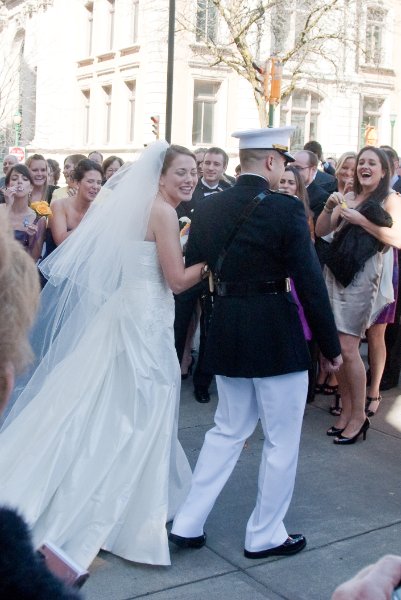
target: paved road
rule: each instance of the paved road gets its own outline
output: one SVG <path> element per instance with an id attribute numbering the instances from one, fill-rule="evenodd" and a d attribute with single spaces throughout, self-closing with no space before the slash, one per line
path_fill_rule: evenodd
<path id="1" fill-rule="evenodd" d="M 130 563 L 106 553 L 100 553 L 91 568 L 91 577 L 83 589 L 86 600 L 126 600 L 145 597 L 155 600 L 259 600 L 265 598 L 273 600 L 328 600 L 337 584 L 353 575 L 357 570 L 388 552 L 401 554 L 401 387 L 383 393 L 384 398 L 378 414 L 373 418 L 366 442 L 359 441 L 354 446 L 336 447 L 324 432 L 335 421 L 328 412 L 329 398 L 318 396 L 314 404 L 308 405 L 305 414 L 298 473 L 294 496 L 286 521 L 289 532 L 306 534 L 308 541 L 307 549 L 293 557 L 277 557 L 258 561 L 245 559 L 243 555 L 243 545 L 245 526 L 255 499 L 258 468 L 263 438 L 261 430 L 257 429 L 242 454 L 234 472 L 218 500 L 206 524 L 208 543 L 202 550 L 183 550 L 171 547 L 172 567 L 154 567 Z M 191 381 L 186 380 L 182 392 L 179 436 L 192 466 L 196 460 L 205 433 L 212 425 L 216 399 L 215 393 L 210 404 L 201 405 L 192 398 Z"/>

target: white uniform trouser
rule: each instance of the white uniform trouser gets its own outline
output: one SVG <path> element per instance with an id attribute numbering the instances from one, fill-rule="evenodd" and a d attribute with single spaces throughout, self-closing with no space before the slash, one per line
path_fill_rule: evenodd
<path id="1" fill-rule="evenodd" d="M 259 472 L 257 500 L 255 507 L 247 523 L 245 543 L 245 548 L 250 551 L 257 551 L 281 545 L 289 537 L 282 521 L 291 501 L 295 480 L 301 430 L 308 385 L 308 372 L 304 371 L 271 377 L 250 379 L 216 376 L 219 400 L 215 416 L 215 426 L 207 432 L 193 476 L 191 489 L 187 498 L 175 517 L 172 529 L 172 533 L 185 537 L 196 537 L 202 535 L 205 522 L 218 496 L 230 475 L 238 459 L 246 439 L 250 438 L 260 418 L 265 438 Z"/>

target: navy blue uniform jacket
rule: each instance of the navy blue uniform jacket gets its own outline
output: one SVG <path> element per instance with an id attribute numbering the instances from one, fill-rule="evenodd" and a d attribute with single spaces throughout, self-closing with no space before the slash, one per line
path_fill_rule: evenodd
<path id="1" fill-rule="evenodd" d="M 303 204 L 294 197 L 272 192 L 257 207 L 238 232 L 222 266 L 221 282 L 266 281 L 292 277 L 309 323 L 324 356 L 330 359 L 340 354 L 340 345 L 321 269 L 311 240 Z M 210 327 L 208 332 L 204 367 L 206 372 L 233 377 L 266 377 L 306 370 L 310 365 L 310 358 L 298 313 L 298 308 L 290 292 L 243 297 L 216 297 Z M 213 269 L 226 240 L 246 205 L 257 195 L 268 188 L 267 180 L 253 175 L 242 175 L 233 187 L 223 192 L 206 197 L 198 207 L 193 216 L 185 261 L 188 266 L 204 260 Z"/>

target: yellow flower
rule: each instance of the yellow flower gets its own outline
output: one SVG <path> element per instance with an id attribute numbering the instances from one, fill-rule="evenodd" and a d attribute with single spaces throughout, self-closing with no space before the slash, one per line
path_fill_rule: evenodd
<path id="1" fill-rule="evenodd" d="M 52 215 L 52 213 L 51 209 L 49 205 L 46 201 L 38 201 L 30 204 L 30 208 L 32 208 L 35 212 L 38 217 L 44 216 L 47 217 Z"/>

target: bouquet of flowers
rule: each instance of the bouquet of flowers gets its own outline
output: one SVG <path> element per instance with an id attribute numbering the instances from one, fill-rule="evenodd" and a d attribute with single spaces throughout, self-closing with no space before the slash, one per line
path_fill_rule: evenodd
<path id="1" fill-rule="evenodd" d="M 33 209 L 36 214 L 36 217 L 34 223 L 37 223 L 42 216 L 48 217 L 52 215 L 52 213 L 51 209 L 49 205 L 46 201 L 37 201 L 30 204 L 30 208 Z"/>

